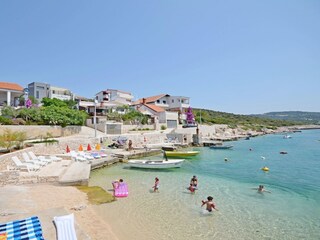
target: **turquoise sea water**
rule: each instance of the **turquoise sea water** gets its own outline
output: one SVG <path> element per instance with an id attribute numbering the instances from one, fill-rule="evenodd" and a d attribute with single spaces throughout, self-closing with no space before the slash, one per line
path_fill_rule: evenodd
<path id="1" fill-rule="evenodd" d="M 112 190 L 111 182 L 115 179 L 123 178 L 129 185 L 129 197 L 121 199 L 113 203 L 95 206 L 97 213 L 109 223 L 116 234 L 122 239 L 200 239 L 204 240 L 215 239 L 320 239 L 320 130 L 310 130 L 292 134 L 292 139 L 285 139 L 279 134 L 262 136 L 230 143 L 235 147 L 231 150 L 215 150 L 207 148 L 192 148 L 201 151 L 198 156 L 186 160 L 181 169 L 163 170 L 145 170 L 128 168 L 125 164 L 118 164 L 114 166 L 94 171 L 91 176 L 90 185 L 98 185 L 108 190 Z M 208 213 L 201 207 L 201 201 L 210 195 L 213 197 L 219 212 Z M 186 189 L 193 174 L 198 176 L 199 182 L 199 190 L 194 194 L 190 194 Z M 160 193 L 153 193 L 151 190 L 156 176 L 160 179 Z M 273 193 L 258 193 L 254 190 L 260 183 Z M 265 172 L 260 169 L 264 166 L 269 166 L 270 172 Z M 279 154 L 280 151 L 287 151 L 288 155 Z"/>

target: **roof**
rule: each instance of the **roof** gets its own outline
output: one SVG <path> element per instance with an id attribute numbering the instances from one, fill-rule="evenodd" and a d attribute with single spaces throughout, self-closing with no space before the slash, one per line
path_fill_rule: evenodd
<path id="1" fill-rule="evenodd" d="M 148 103 L 153 103 L 157 101 L 159 99 L 166 96 L 171 96 L 167 94 L 161 94 L 159 95 L 154 96 L 143 98 L 142 98 L 133 103 L 133 105 L 138 104 L 139 104 L 143 103 L 143 99 L 145 99 L 145 102 Z"/>
<path id="2" fill-rule="evenodd" d="M 98 93 L 103 92 L 113 92 L 111 91 L 119 92 L 130 95 L 133 95 L 129 92 L 128 92 L 120 90 L 114 89 L 107 89 L 102 91 L 101 91 Z"/>
<path id="3" fill-rule="evenodd" d="M 145 106 L 156 112 L 163 112 L 166 110 L 161 107 L 151 104 L 142 104 Z"/>
<path id="4" fill-rule="evenodd" d="M 0 89 L 3 89 L 12 90 L 24 92 L 23 91 L 24 88 L 19 85 L 15 83 L 4 82 L 0 82 Z"/>

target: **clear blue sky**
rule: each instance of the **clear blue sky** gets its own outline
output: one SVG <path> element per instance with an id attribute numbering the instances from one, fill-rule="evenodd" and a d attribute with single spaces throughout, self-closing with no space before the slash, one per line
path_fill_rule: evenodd
<path id="1" fill-rule="evenodd" d="M 261 113 L 272 111 L 296 110 L 320 112 L 320 0 L 209 0 L 205 1 L 185 0 L 112 0 L 63 0 L 59 1 L 25 0 L 1 0 L 0 5 L 0 81 L 19 83 L 23 87 L 32 82 L 46 82 L 54 86 L 68 88 L 78 95 L 92 98 L 97 92 L 110 88 L 131 92 L 136 99 L 166 93 L 171 95 L 188 96 L 192 107 L 242 114 Z"/>

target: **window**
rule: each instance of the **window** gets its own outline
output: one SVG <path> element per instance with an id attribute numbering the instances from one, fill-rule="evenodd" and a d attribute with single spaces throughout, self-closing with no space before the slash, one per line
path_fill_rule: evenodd
<path id="1" fill-rule="evenodd" d="M 37 92 L 36 90 L 36 98 L 39 99 L 40 98 L 39 95 L 40 95 L 38 90 Z"/>
<path id="2" fill-rule="evenodd" d="M 158 103 L 160 103 L 160 100 L 155 101 Z"/>
<path id="3" fill-rule="evenodd" d="M 166 104 L 166 102 L 167 101 L 163 100 L 163 104 Z"/>
<path id="4" fill-rule="evenodd" d="M 172 99 L 172 103 L 174 103 L 174 99 Z"/>

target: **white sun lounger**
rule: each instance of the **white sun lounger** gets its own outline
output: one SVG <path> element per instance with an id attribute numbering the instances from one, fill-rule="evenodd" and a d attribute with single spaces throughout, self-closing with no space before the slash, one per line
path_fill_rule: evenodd
<path id="1" fill-rule="evenodd" d="M 82 156 L 77 154 L 78 153 L 74 151 L 70 151 L 71 160 L 72 159 L 76 161 L 87 162 L 88 162 L 86 158 Z"/>
<path id="2" fill-rule="evenodd" d="M 72 212 L 72 214 L 61 216 L 57 216 L 53 218 L 54 223 L 56 228 L 57 236 L 57 240 L 77 240 L 77 238 L 74 225 L 74 215 Z"/>
<path id="3" fill-rule="evenodd" d="M 43 162 L 47 164 L 52 162 L 52 161 L 51 159 L 47 159 L 43 156 L 38 156 L 38 157 L 33 153 L 35 152 L 29 151 L 28 154 L 32 160 L 35 160 Z"/>
<path id="4" fill-rule="evenodd" d="M 54 155 L 50 155 L 46 157 L 47 156 L 41 156 L 43 155 L 36 156 L 34 152 L 30 151 L 28 153 L 32 160 L 33 159 L 39 159 L 40 161 L 44 161 L 50 163 L 54 161 L 60 161 L 63 159 L 60 157 L 58 157 Z"/>
<path id="5" fill-rule="evenodd" d="M 27 163 L 29 163 L 41 166 L 44 166 L 48 163 L 44 162 L 43 162 L 37 159 L 30 159 L 29 155 L 25 152 L 22 153 L 23 160 Z"/>
<path id="6" fill-rule="evenodd" d="M 13 155 L 12 160 L 15 164 L 17 168 L 17 169 L 22 170 L 27 170 L 28 172 L 32 171 L 36 171 L 40 169 L 40 166 L 35 164 L 27 163 L 22 163 L 18 157 Z"/>

